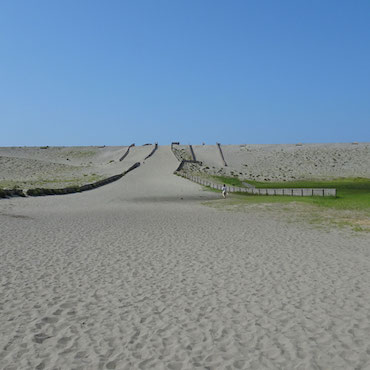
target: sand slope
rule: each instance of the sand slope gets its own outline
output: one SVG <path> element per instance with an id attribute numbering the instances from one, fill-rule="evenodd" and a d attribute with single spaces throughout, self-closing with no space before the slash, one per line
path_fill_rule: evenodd
<path id="1" fill-rule="evenodd" d="M 43 150 L 39 147 L 18 147 L 0 148 L 0 188 L 11 188 L 15 186 L 25 189 L 40 187 L 53 188 L 58 188 L 73 185 L 80 185 L 93 182 L 109 176 L 115 175 L 123 172 L 136 162 L 142 161 L 152 150 L 154 146 L 150 145 L 148 146 L 136 147 L 131 148 L 129 154 L 123 161 L 118 161 L 127 150 L 127 147 L 52 147 Z"/>
<path id="2" fill-rule="evenodd" d="M 215 173 L 221 169 L 226 174 L 234 174 L 246 179 L 261 181 L 278 181 L 302 179 L 326 179 L 344 177 L 363 177 L 370 178 L 370 143 L 360 143 L 355 145 L 350 143 L 341 143 L 337 144 L 305 144 L 301 145 L 289 144 L 261 145 L 221 145 L 227 165 L 225 168 L 222 164 L 220 155 L 216 146 L 193 146 L 197 159 L 203 162 L 204 166 L 210 167 L 210 171 Z"/>
<path id="3" fill-rule="evenodd" d="M 0 207 L 0 369 L 305 369 L 366 369 L 370 367 L 370 255 L 368 236 L 353 236 L 340 231 L 325 232 L 267 217 L 263 214 L 222 212 L 201 205 L 199 200 L 215 198 L 219 194 L 204 192 L 199 186 L 172 174 L 178 163 L 168 147 L 160 147 L 157 152 L 136 170 L 114 183 L 86 193 L 50 197 L 0 200 Z"/>

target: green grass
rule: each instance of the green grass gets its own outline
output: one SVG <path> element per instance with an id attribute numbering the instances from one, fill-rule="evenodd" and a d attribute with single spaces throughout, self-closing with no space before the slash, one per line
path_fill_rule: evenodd
<path id="1" fill-rule="evenodd" d="M 22 182 L 18 181 L 6 180 L 1 180 L 0 183 L 0 188 L 3 189 L 8 189 L 21 188 L 21 186 Z"/>
<path id="2" fill-rule="evenodd" d="M 370 179 L 360 178 L 341 178 L 343 179 L 323 180 L 311 180 L 288 182 L 267 182 L 245 181 L 259 188 L 337 188 L 337 197 L 312 197 L 278 196 L 253 195 L 245 193 L 233 193 L 225 200 L 208 201 L 204 204 L 220 209 L 239 211 L 243 211 L 246 206 L 256 204 L 265 209 L 269 209 L 274 212 L 283 212 L 285 218 L 289 218 L 293 220 L 304 219 L 310 223 L 319 227 L 324 227 L 324 225 L 334 225 L 341 228 L 348 227 L 357 232 L 370 232 Z M 236 178 L 223 176 L 212 176 L 215 182 L 227 184 L 233 186 L 238 186 L 243 187 L 242 181 Z M 219 192 L 221 191 L 206 187 L 209 190 Z M 250 213 L 252 208 L 248 208 Z"/>
<path id="3" fill-rule="evenodd" d="M 247 180 L 245 181 L 258 188 L 337 188 L 337 197 L 302 197 L 280 196 L 262 196 L 250 195 L 246 193 L 240 193 L 237 198 L 252 203 L 282 203 L 299 202 L 340 210 L 351 210 L 364 211 L 370 214 L 370 179 L 362 178 L 341 178 L 343 179 L 323 180 L 310 180 L 286 182 L 260 182 Z M 237 178 L 222 176 L 210 176 L 219 183 L 224 183 L 233 186 L 243 187 L 242 181 Z"/>
<path id="4" fill-rule="evenodd" d="M 215 182 L 222 183 L 233 186 L 244 187 L 241 180 L 235 177 L 221 176 L 217 175 L 213 175 L 209 177 L 212 179 L 217 181 Z M 248 181 L 244 181 L 249 183 L 251 183 Z"/>

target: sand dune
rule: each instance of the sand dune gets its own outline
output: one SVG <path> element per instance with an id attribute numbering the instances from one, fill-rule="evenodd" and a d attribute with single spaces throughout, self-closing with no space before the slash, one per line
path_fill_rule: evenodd
<path id="1" fill-rule="evenodd" d="M 344 177 L 370 177 L 370 143 L 359 143 L 355 145 L 350 143 L 341 143 L 337 144 L 307 144 L 297 145 L 293 144 L 257 145 L 223 145 L 222 149 L 228 166 L 224 167 L 216 146 L 193 146 L 197 159 L 203 162 L 204 167 L 209 167 L 208 173 L 222 172 L 226 174 L 235 174 L 242 178 L 263 181 L 275 181 L 303 179 L 326 179 Z"/>
<path id="2" fill-rule="evenodd" d="M 124 172 L 126 170 L 136 162 L 142 161 L 152 150 L 153 146 L 132 147 L 129 154 L 124 161 L 118 161 L 128 148 L 126 147 L 52 147 L 45 149 L 38 147 L 22 147 L 0 148 L 0 188 L 11 188 L 15 186 L 25 189 L 41 187 L 54 188 L 58 188 L 73 185 L 81 185 L 99 180 L 103 178 Z"/>
<path id="3" fill-rule="evenodd" d="M 206 192 L 199 186 L 172 174 L 179 163 L 169 148 L 161 146 L 156 153 L 137 169 L 116 182 L 88 192 L 61 196 L 19 199 L 0 199 L 0 369 L 356 369 L 370 368 L 370 253 L 368 236 L 357 236 L 336 230 L 330 231 L 312 230 L 308 225 L 268 217 L 263 213 L 256 212 L 237 213 L 220 211 L 202 205 L 200 200 L 217 198 L 219 194 Z M 142 157 L 138 147 L 131 160 Z"/>

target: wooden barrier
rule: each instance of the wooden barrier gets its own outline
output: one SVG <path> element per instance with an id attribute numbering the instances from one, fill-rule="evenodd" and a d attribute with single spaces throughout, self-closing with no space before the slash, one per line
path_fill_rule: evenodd
<path id="1" fill-rule="evenodd" d="M 155 143 L 154 149 L 153 149 L 149 155 L 144 158 L 144 160 L 145 160 L 152 156 L 158 148 L 158 143 Z"/>
<path id="2" fill-rule="evenodd" d="M 196 161 L 196 158 L 192 145 L 189 145 L 189 147 L 192 157 L 193 161 L 197 162 Z"/>
<path id="3" fill-rule="evenodd" d="M 226 191 L 230 193 L 237 192 L 243 192 L 254 195 L 277 196 L 275 195 L 294 196 L 329 196 L 336 197 L 336 188 L 276 188 L 278 189 L 270 188 L 244 188 L 233 186 L 226 185 Z M 179 168 L 175 173 L 179 174 L 179 175 L 199 184 L 210 187 L 214 189 L 221 190 L 222 186 L 221 184 L 215 183 L 200 177 L 189 175 L 185 173 L 179 173 Z"/>
<path id="4" fill-rule="evenodd" d="M 131 147 L 135 146 L 134 142 L 133 144 L 130 145 L 125 153 L 119 160 L 120 161 L 121 161 L 126 158 L 126 157 L 129 153 Z"/>
<path id="5" fill-rule="evenodd" d="M 60 195 L 69 194 L 91 190 L 116 181 L 124 176 L 131 171 L 140 166 L 140 162 L 136 162 L 136 163 L 123 173 L 106 178 L 93 183 L 80 186 L 69 187 L 56 189 L 46 188 L 42 188 L 30 189 L 25 193 L 29 196 L 35 196 L 56 195 Z"/>
<path id="6" fill-rule="evenodd" d="M 225 166 L 227 166 L 227 164 L 224 157 L 222 150 L 221 145 L 220 143 L 216 143 L 217 147 L 218 147 L 221 158 L 224 165 Z"/>
<path id="7" fill-rule="evenodd" d="M 0 189 L 0 198 L 6 198 L 13 197 L 17 196 L 24 197 L 26 196 L 23 191 L 24 190 L 18 189 Z"/>

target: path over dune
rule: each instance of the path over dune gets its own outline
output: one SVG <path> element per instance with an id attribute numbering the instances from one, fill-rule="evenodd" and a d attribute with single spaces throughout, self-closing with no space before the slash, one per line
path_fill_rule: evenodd
<path id="1" fill-rule="evenodd" d="M 215 194 L 203 191 L 201 187 L 173 174 L 179 163 L 168 146 L 160 146 L 153 156 L 149 158 L 136 170 L 122 179 L 122 183 L 116 183 L 117 187 L 113 189 L 114 195 L 120 193 L 119 198 L 123 201 L 136 201 L 140 202 L 157 201 L 174 201 L 196 199 L 213 199 L 217 197 Z"/>
<path id="2" fill-rule="evenodd" d="M 220 195 L 203 191 L 200 186 L 172 174 L 178 163 L 168 147 L 160 147 L 157 152 L 137 169 L 116 182 L 98 189 L 79 194 L 21 199 L 0 200 L 0 369 L 7 369 L 247 369 L 364 369 L 370 367 L 370 253 L 367 236 L 352 236 L 340 231 L 324 232 L 298 223 L 290 224 L 261 213 L 237 213 L 219 211 L 201 205 L 198 199 L 213 198 Z"/>

